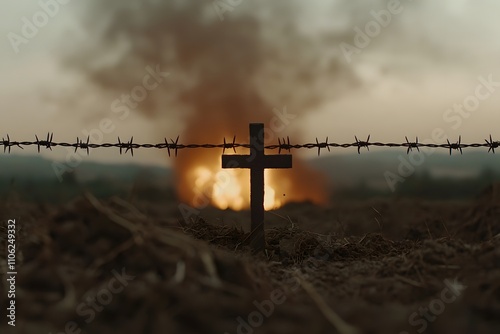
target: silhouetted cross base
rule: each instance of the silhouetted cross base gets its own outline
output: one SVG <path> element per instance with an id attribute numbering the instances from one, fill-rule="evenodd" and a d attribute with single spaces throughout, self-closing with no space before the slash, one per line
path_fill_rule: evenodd
<path id="1" fill-rule="evenodd" d="M 251 175 L 250 180 L 251 184 L 250 195 L 251 217 L 251 224 L 250 245 L 254 251 L 262 251 L 265 247 L 264 220 L 264 169 L 269 168 L 292 168 L 292 155 L 264 155 L 264 125 L 261 123 L 250 123 L 250 155 L 222 155 L 222 168 L 241 168 L 250 169 Z"/>

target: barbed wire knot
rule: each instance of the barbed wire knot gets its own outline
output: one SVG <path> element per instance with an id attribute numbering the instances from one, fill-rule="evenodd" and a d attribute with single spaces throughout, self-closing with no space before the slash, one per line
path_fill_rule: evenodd
<path id="1" fill-rule="evenodd" d="M 318 149 L 318 156 L 320 156 L 320 150 L 323 148 L 327 148 L 329 152 L 330 150 L 330 148 L 328 142 L 328 137 L 326 137 L 326 141 L 325 142 L 319 143 L 318 138 L 316 138 L 316 145 Z"/>
<path id="2" fill-rule="evenodd" d="M 178 143 L 179 139 L 179 137 L 178 135 L 175 141 L 175 142 L 171 139 L 170 139 L 172 143 L 171 146 L 171 148 L 175 150 L 175 157 L 177 157 L 179 147 Z"/>
<path id="3" fill-rule="evenodd" d="M 8 152 L 10 155 L 11 151 L 11 147 L 13 146 L 16 146 L 20 148 L 21 149 L 25 149 L 17 142 L 11 142 L 10 137 L 7 133 L 7 139 L 3 138 L 2 139 L 2 143 L 4 147 L 4 153 L 5 153 L 7 148 L 8 148 Z"/>
<path id="4" fill-rule="evenodd" d="M 493 141 L 491 134 L 490 135 L 490 141 L 486 140 L 488 139 L 485 140 L 489 147 L 488 152 L 492 151 L 494 155 L 495 153 L 495 148 L 496 148 L 500 147 L 500 142 L 498 141 Z"/>
<path id="5" fill-rule="evenodd" d="M 233 139 L 232 143 L 227 143 L 225 138 L 224 136 L 223 151 L 223 155 L 225 152 L 226 148 L 229 149 L 233 148 L 234 153 L 236 153 L 235 143 L 236 141 L 236 136 L 234 136 Z"/>
<path id="6" fill-rule="evenodd" d="M 90 139 L 88 135 L 86 143 L 82 142 L 84 141 L 78 138 L 80 137 L 77 137 L 77 141 L 75 147 L 75 153 L 76 153 L 78 148 L 85 150 L 86 150 L 88 156 L 89 154 L 89 141 Z"/>
<path id="7" fill-rule="evenodd" d="M 37 135 L 35 135 L 37 148 L 38 148 L 38 153 L 40 153 L 40 148 L 43 147 L 52 150 L 53 142 L 53 133 L 47 133 L 47 139 L 45 140 L 40 141 Z"/>
<path id="8" fill-rule="evenodd" d="M 452 154 L 452 150 L 459 150 L 461 154 L 463 154 L 461 142 L 461 136 L 459 136 L 459 138 L 458 142 L 454 143 L 450 143 L 448 139 L 447 140 L 448 145 L 447 146 L 449 149 L 450 156 Z"/>
<path id="9" fill-rule="evenodd" d="M 133 153 L 134 146 L 133 141 L 133 136 L 132 136 L 130 141 L 127 143 L 126 144 L 126 149 L 125 153 L 126 155 L 129 151 L 131 152 L 131 156 L 135 155 Z"/>
<path id="10" fill-rule="evenodd" d="M 358 149 L 358 154 L 360 154 L 360 150 L 362 147 L 366 147 L 369 152 L 369 147 L 371 144 L 369 143 L 370 137 L 372 135 L 368 135 L 368 137 L 366 141 L 359 141 L 357 137 L 358 136 L 355 136 L 357 149 Z"/>
<path id="11" fill-rule="evenodd" d="M 279 142 L 278 149 L 278 153 L 281 154 L 281 150 L 287 150 L 289 153 L 291 150 L 292 146 L 291 146 L 289 137 L 287 135 L 286 142 L 284 137 L 281 141 L 279 137 L 278 138 L 278 144 Z"/>
<path id="12" fill-rule="evenodd" d="M 419 148 L 419 144 L 418 137 L 416 137 L 416 141 L 414 142 L 409 142 L 408 138 L 405 135 L 406 141 L 406 143 L 408 147 L 407 152 L 408 155 L 409 153 L 409 152 L 413 151 L 413 148 L 416 148 L 418 152 L 420 152 Z"/>

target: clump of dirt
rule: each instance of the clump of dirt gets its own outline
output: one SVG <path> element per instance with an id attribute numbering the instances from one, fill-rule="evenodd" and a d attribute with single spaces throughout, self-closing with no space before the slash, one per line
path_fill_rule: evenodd
<path id="1" fill-rule="evenodd" d="M 240 228 L 234 226 L 222 225 L 217 225 L 208 224 L 202 217 L 197 217 L 190 225 L 184 225 L 184 232 L 196 238 L 207 242 L 213 245 L 219 246 L 231 250 L 235 250 L 244 244 L 248 235 Z"/>
<path id="2" fill-rule="evenodd" d="M 466 241 L 471 242 L 483 242 L 489 240 L 498 235 L 500 235 L 500 224 L 498 224 L 500 213 L 500 204 L 487 207 L 483 204 L 479 204 L 471 210 L 467 216 L 466 223 L 458 230 L 457 236 Z"/>

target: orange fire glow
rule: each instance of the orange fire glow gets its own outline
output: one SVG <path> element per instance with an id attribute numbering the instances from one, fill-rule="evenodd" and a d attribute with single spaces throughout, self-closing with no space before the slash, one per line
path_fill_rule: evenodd
<path id="1" fill-rule="evenodd" d="M 241 170 L 222 169 L 215 167 L 209 168 L 206 166 L 198 167 L 193 170 L 195 192 L 200 194 L 202 193 L 209 197 L 213 205 L 221 209 L 226 209 L 241 210 L 249 207 L 248 195 L 247 193 L 249 186 L 248 172 Z M 269 169 L 264 172 L 266 182 L 264 200 L 264 208 L 267 210 L 277 209 L 282 205 L 283 201 L 277 194 L 276 190 L 270 185 L 274 184 L 272 174 Z"/>
<path id="2" fill-rule="evenodd" d="M 221 151 L 205 150 L 189 155 L 180 155 L 177 161 L 178 184 L 177 188 L 180 199 L 194 207 L 203 207 L 210 205 L 220 209 L 244 210 L 250 208 L 250 171 L 246 169 L 222 169 L 221 164 Z M 327 198 L 323 176 L 308 167 L 295 155 L 292 169 L 266 169 L 264 173 L 265 183 L 264 207 L 267 211 L 279 208 L 289 202 L 297 202 L 310 201 L 316 204 L 326 204 Z M 237 154 L 249 154 L 243 150 Z"/>

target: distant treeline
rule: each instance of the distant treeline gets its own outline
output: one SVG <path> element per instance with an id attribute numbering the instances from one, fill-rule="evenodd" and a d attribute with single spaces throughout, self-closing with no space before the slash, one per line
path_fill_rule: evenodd
<path id="1" fill-rule="evenodd" d="M 0 176 L 0 196 L 4 198 L 14 196 L 25 201 L 47 202 L 54 203 L 63 203 L 89 192 L 100 198 L 115 196 L 153 201 L 175 200 L 175 192 L 170 182 L 155 182 L 148 178 L 139 178 L 135 180 L 97 179 L 86 181 L 78 181 L 74 174 L 67 173 L 62 183 L 56 180 L 32 179 L 28 177 L 12 179 Z M 485 170 L 476 177 L 458 179 L 449 177 L 433 177 L 429 172 L 417 173 L 398 185 L 394 193 L 387 189 L 368 186 L 369 182 L 361 180 L 356 186 L 332 190 L 333 197 L 348 199 L 365 199 L 375 197 L 411 197 L 427 199 L 451 200 L 456 199 L 470 199 L 479 196 L 492 184 L 500 181 L 500 175 L 489 170 Z"/>
<path id="2" fill-rule="evenodd" d="M 165 182 L 163 187 L 159 181 L 155 184 L 149 181 L 139 180 L 131 181 L 107 179 L 95 179 L 87 181 L 78 181 L 73 174 L 66 174 L 63 183 L 53 179 L 5 178 L 0 177 L 0 197 L 5 198 L 14 197 L 23 201 L 43 202 L 57 204 L 64 203 L 83 195 L 86 191 L 99 198 L 107 198 L 113 196 L 118 196 L 124 198 L 138 198 L 150 201 L 161 200 L 173 200 L 174 196 L 173 189 Z"/>
<path id="3" fill-rule="evenodd" d="M 404 182 L 398 184 L 394 192 L 390 191 L 389 186 L 385 190 L 378 187 L 367 186 L 368 182 L 360 181 L 357 186 L 334 190 L 334 197 L 350 198 L 355 199 L 364 199 L 374 197 L 411 197 L 427 199 L 451 200 L 458 199 L 471 199 L 479 196 L 491 185 L 500 181 L 500 174 L 489 169 L 485 169 L 477 177 L 465 177 L 461 178 L 449 177 L 434 177 L 427 171 L 416 173 L 410 177 L 406 178 Z"/>

